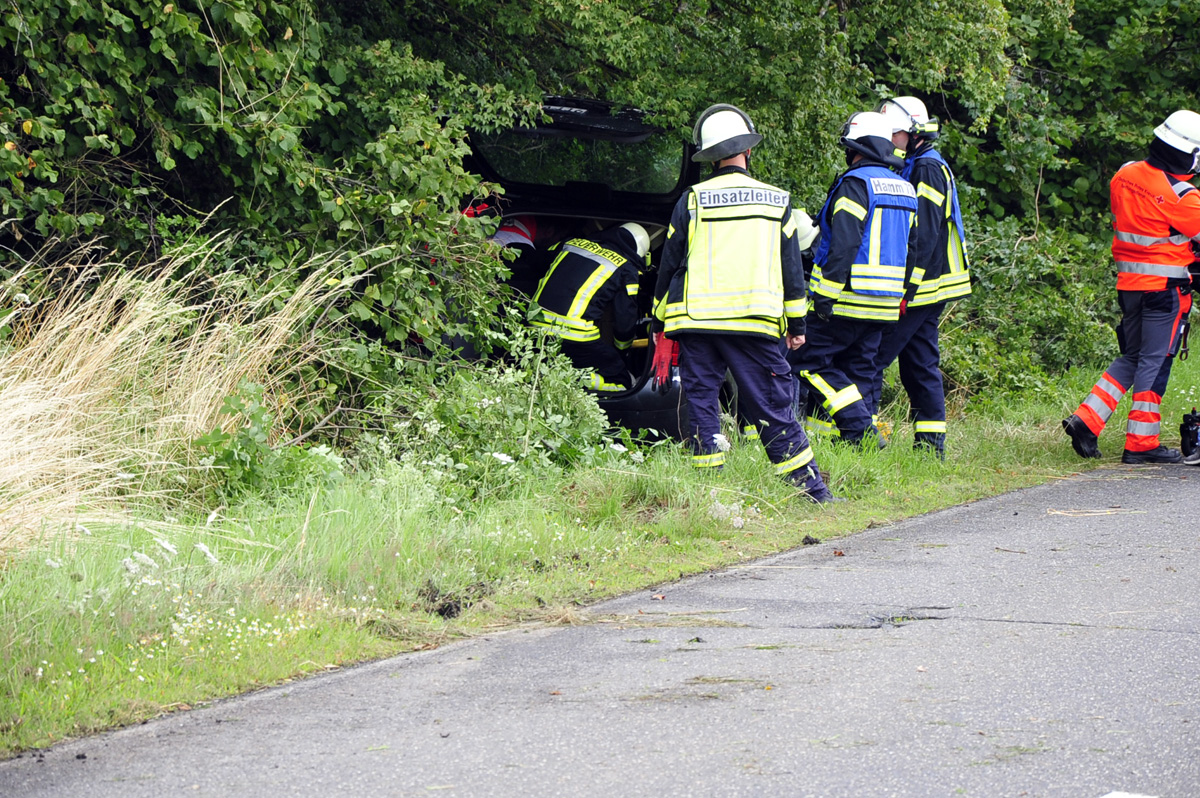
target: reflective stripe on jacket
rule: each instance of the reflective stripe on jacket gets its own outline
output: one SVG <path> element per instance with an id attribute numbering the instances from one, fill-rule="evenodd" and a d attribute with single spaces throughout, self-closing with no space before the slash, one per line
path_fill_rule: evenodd
<path id="1" fill-rule="evenodd" d="M 609 306 L 613 306 L 615 346 L 626 349 L 631 342 L 636 321 L 636 298 L 638 290 L 638 270 L 630 258 L 603 243 L 577 237 L 559 245 L 561 250 L 540 282 L 533 299 L 537 308 L 529 322 L 534 326 L 545 328 L 564 339 L 583 343 L 600 339 L 601 335 L 596 322 Z"/>
<path id="2" fill-rule="evenodd" d="M 1200 191 L 1184 180 L 1166 173 L 1143 160 L 1126 164 L 1116 173 L 1110 184 L 1114 232 L 1112 252 L 1118 271 L 1117 290 L 1158 291 L 1167 289 L 1173 280 L 1177 284 L 1189 280 L 1188 267 L 1194 259 L 1190 241 L 1200 236 Z"/>
<path id="3" fill-rule="evenodd" d="M 898 319 L 900 303 L 906 292 L 909 276 L 907 258 L 910 232 L 915 220 L 917 205 L 916 192 L 910 183 L 882 165 L 866 164 L 852 167 L 835 182 L 818 217 L 818 223 L 823 233 L 815 258 L 810 287 L 812 294 L 834 299 L 833 315 L 875 321 L 894 321 Z M 833 231 L 835 217 L 840 213 L 848 213 L 864 224 L 861 240 L 838 240 L 834 234 L 825 235 L 825 231 Z M 855 250 L 848 274 L 830 273 L 828 267 L 833 246 L 845 253 L 850 247 Z M 844 194 L 839 188 L 850 177 L 865 185 L 866 207 Z"/>
<path id="4" fill-rule="evenodd" d="M 965 246 L 965 234 L 955 179 L 946 161 L 935 149 L 928 148 L 918 152 L 907 162 L 901 174 L 914 185 L 918 201 L 918 227 L 914 233 L 919 240 L 914 252 L 923 271 L 921 282 L 914 296 L 908 303 L 909 307 L 937 304 L 964 297 L 970 293 L 969 266 Z"/>

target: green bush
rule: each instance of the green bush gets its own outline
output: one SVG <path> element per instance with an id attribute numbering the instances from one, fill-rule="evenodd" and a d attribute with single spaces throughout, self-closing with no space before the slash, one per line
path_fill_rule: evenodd
<path id="1" fill-rule="evenodd" d="M 974 282 L 971 297 L 950 307 L 942 323 L 942 362 L 948 392 L 990 398 L 1007 391 L 1037 391 L 1074 366 L 1096 366 L 1107 362 L 1117 352 L 1113 325 L 1116 321 L 1115 276 L 1109 251 L 1110 239 L 1099 231 L 1089 234 L 1057 229 L 1025 234 L 1017 219 L 1009 218 L 990 223 L 973 233 L 971 253 Z"/>

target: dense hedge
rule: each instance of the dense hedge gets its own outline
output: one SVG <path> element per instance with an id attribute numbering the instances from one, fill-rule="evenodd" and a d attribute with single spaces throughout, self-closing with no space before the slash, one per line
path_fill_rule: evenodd
<path id="1" fill-rule="evenodd" d="M 390 0 L 225 0 L 175 4 L 140 0 L 25 0 L 0 10 L 0 244 L 12 254 L 4 268 L 13 273 L 31 254 L 97 236 L 123 256 L 154 258 L 199 234 L 232 230 L 238 243 L 209 268 L 251 271 L 262 285 L 277 287 L 297 278 L 293 264 L 322 251 L 340 257 L 357 288 L 321 321 L 355 323 L 329 383 L 342 401 L 367 402 L 363 392 L 398 384 L 394 355 L 457 334 L 479 334 L 499 318 L 496 282 L 504 263 L 480 243 L 492 222 L 460 215 L 467 200 L 496 190 L 462 167 L 471 129 L 492 130 L 533 118 L 541 92 L 579 93 L 648 108 L 662 126 L 686 136 L 697 111 L 715 101 L 737 102 L 753 115 L 767 139 L 755 154 L 755 173 L 791 189 L 798 202 L 814 208 L 842 163 L 836 140 L 843 118 L 889 94 L 917 93 L 944 122 L 943 148 L 965 184 L 975 244 L 976 296 L 959 311 L 966 322 L 948 330 L 947 370 L 954 381 L 975 390 L 999 381 L 1010 385 L 1105 355 L 1109 343 L 1096 344 L 1095 328 L 1104 322 L 1108 274 L 1102 247 L 1107 177 L 1121 161 L 1139 155 L 1156 120 L 1191 101 L 1200 73 L 1195 37 L 1200 8 L 1189 0 L 972 0 L 913 9 L 911 3 L 807 0 L 649 4 L 635 0 L 583 3 L 560 0 Z"/>

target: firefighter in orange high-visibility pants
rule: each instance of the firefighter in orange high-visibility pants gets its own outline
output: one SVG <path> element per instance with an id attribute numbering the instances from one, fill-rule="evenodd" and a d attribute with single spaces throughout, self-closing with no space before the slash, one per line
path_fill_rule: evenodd
<path id="1" fill-rule="evenodd" d="M 1191 242 L 1200 239 L 1200 191 L 1188 182 L 1200 168 L 1200 114 L 1185 109 L 1173 113 L 1155 129 L 1146 160 L 1124 164 L 1111 181 L 1111 205 L 1114 218 L 1113 256 L 1118 270 L 1117 287 L 1122 316 L 1117 332 L 1121 355 L 1112 363 L 1074 413 L 1062 423 L 1080 457 L 1101 457 L 1096 440 L 1123 396 L 1132 389 L 1132 406 L 1129 412 L 1122 463 L 1182 463 L 1180 451 L 1160 445 L 1161 407 L 1175 351 L 1192 302 L 1189 266 L 1194 260 Z"/>

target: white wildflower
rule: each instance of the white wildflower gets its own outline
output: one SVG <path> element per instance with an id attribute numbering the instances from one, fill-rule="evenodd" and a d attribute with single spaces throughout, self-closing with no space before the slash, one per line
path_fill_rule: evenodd
<path id="1" fill-rule="evenodd" d="M 170 556 L 174 556 L 178 554 L 176 547 L 164 540 L 155 538 L 155 542 Z"/>
<path id="2" fill-rule="evenodd" d="M 32 303 L 30 298 L 28 294 L 21 292 L 23 293 L 18 293 L 13 296 L 13 301 L 19 304 L 28 305 Z"/>
<path id="3" fill-rule="evenodd" d="M 505 453 L 497 452 L 492 452 L 492 456 L 501 462 L 505 464 L 511 464 L 515 463 L 515 459 Z"/>
<path id="4" fill-rule="evenodd" d="M 81 524 L 76 523 L 76 530 L 90 536 L 92 533 L 88 528 Z"/>
<path id="5" fill-rule="evenodd" d="M 134 473 L 121 471 L 116 473 L 116 479 L 127 481 L 135 479 L 136 475 Z"/>
<path id="6" fill-rule="evenodd" d="M 611 449 L 619 453 L 624 453 L 628 452 L 628 448 L 621 444 L 617 443 L 613 443 L 609 445 Z"/>
<path id="7" fill-rule="evenodd" d="M 136 574 L 140 572 L 140 567 L 130 558 L 126 558 L 122 561 L 122 565 L 128 574 Z"/>
<path id="8" fill-rule="evenodd" d="M 57 569 L 62 567 L 62 563 L 51 558 L 46 558 L 45 563 L 47 566 L 53 569 Z"/>
<path id="9" fill-rule="evenodd" d="M 150 568 L 158 568 L 157 562 L 142 552 L 136 550 L 132 556 L 135 561 Z"/>
<path id="10" fill-rule="evenodd" d="M 731 450 L 731 445 L 727 437 L 722 434 L 718 433 L 713 435 L 713 441 L 719 452 L 727 452 Z"/>
<path id="11" fill-rule="evenodd" d="M 195 548 L 199 551 L 213 564 L 218 564 L 218 559 L 204 543 L 196 543 Z"/>

